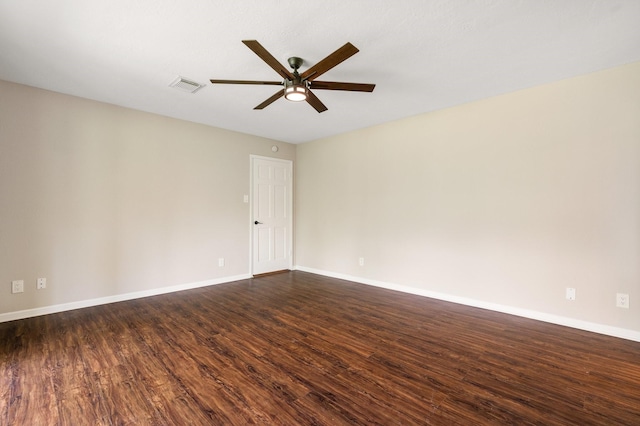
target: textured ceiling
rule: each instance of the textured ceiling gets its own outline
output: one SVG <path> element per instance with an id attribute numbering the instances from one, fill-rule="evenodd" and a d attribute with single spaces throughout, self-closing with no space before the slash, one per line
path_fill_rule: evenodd
<path id="1" fill-rule="evenodd" d="M 322 1 L 290 0 L 183 1 L 155 0 L 55 0 L 0 0 L 0 79 L 292 143 L 308 141 L 549 82 L 640 60 L 640 0 L 330 0 Z M 289 56 L 300 56 L 306 61 L 302 71 L 349 41 L 361 51 L 325 74 L 320 80 L 376 83 L 374 93 L 356 93 L 320 90 L 315 92 L 329 110 L 319 115 L 310 105 L 279 100 L 260 112 L 252 109 L 275 92 L 275 86 L 210 85 L 209 78 L 278 80 L 279 76 L 242 43 L 242 39 L 256 39 L 283 64 Z M 167 86 L 179 75 L 208 85 L 193 95 Z"/>

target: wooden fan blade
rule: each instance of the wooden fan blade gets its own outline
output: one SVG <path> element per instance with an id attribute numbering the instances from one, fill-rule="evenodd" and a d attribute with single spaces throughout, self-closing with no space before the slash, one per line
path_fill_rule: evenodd
<path id="1" fill-rule="evenodd" d="M 307 101 L 318 113 L 322 113 L 328 109 L 311 91 L 308 91 Z"/>
<path id="2" fill-rule="evenodd" d="M 243 40 L 242 42 L 248 47 L 266 63 L 273 69 L 281 76 L 286 79 L 291 80 L 293 79 L 293 74 L 268 52 L 260 43 L 255 40 Z"/>
<path id="3" fill-rule="evenodd" d="M 301 74 L 301 79 L 310 81 L 317 78 L 321 75 L 355 54 L 359 51 L 355 46 L 348 42 L 347 43 Z"/>
<path id="4" fill-rule="evenodd" d="M 283 82 L 269 81 L 261 81 L 239 80 L 227 80 L 211 79 L 210 82 L 214 84 L 237 84 L 260 85 L 283 85 Z"/>
<path id="5" fill-rule="evenodd" d="M 371 92 L 375 89 L 375 84 L 352 83 L 340 82 L 313 81 L 311 81 L 309 87 L 313 89 L 332 90 L 352 91 L 365 92 Z"/>
<path id="6" fill-rule="evenodd" d="M 284 96 L 284 90 L 280 90 L 266 100 L 254 108 L 254 110 L 261 110 L 263 109 L 280 98 Z"/>

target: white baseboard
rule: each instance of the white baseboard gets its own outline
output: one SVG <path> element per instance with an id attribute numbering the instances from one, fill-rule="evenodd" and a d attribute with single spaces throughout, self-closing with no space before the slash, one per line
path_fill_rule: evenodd
<path id="1" fill-rule="evenodd" d="M 249 274 L 240 275 L 220 278 L 197 282 L 189 283 L 166 287 L 116 295 L 86 300 L 31 309 L 0 314 L 0 323 L 10 321 L 33 317 L 100 305 L 130 300 L 169 293 L 226 283 L 248 279 L 253 277 Z"/>
<path id="2" fill-rule="evenodd" d="M 541 321 L 554 324 L 625 339 L 640 342 L 640 332 L 638 331 L 589 322 L 551 314 L 504 305 L 496 304 L 422 289 L 409 286 L 401 285 L 368 279 L 344 274 L 310 268 L 298 265 L 293 269 L 325 276 L 388 289 L 460 304 L 489 310 Z"/>

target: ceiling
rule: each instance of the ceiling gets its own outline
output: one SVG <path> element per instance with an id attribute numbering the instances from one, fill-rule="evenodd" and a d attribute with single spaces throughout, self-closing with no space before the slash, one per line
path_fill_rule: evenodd
<path id="1" fill-rule="evenodd" d="M 0 0 L 0 79 L 286 142 L 300 143 L 640 60 L 640 1 L 636 0 L 293 0 L 182 0 L 55 0 Z M 208 79 L 279 80 L 279 76 L 240 40 L 256 39 L 284 65 L 289 56 L 301 56 L 305 61 L 301 72 L 349 41 L 361 51 L 322 76 L 321 80 L 377 84 L 373 93 L 320 90 L 314 92 L 329 109 L 320 115 L 310 105 L 279 100 L 261 111 L 252 108 L 275 93 L 276 86 L 211 85 Z M 168 86 L 178 75 L 208 85 L 192 95 Z"/>

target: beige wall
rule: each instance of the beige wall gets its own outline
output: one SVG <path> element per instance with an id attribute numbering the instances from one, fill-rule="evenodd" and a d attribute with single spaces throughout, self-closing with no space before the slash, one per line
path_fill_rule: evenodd
<path id="1" fill-rule="evenodd" d="M 243 194 L 249 194 L 249 155 L 253 154 L 294 159 L 296 146 L 288 144 L 149 114 L 0 81 L 0 314 L 235 276 L 249 274 L 249 204 L 243 203 Z M 25 294 L 10 294 L 10 282 L 17 279 L 25 280 Z M 35 283 L 38 277 L 48 278 L 48 289 L 36 291 Z M 226 258 L 226 266 L 221 268 L 216 264 L 219 257 Z M 281 148 L 275 156 L 270 149 L 274 143 Z"/>
<path id="2" fill-rule="evenodd" d="M 631 330 L 640 331 L 640 99 L 640 62 L 477 102 L 297 146 L 297 192 L 296 262 L 303 268 L 422 289 L 443 294 Z M 631 309 L 615 308 L 615 292 L 630 293 Z M 565 287 L 577 288 L 577 301 L 565 301 Z M 366 265 L 357 266 L 362 255 Z"/>
<path id="3" fill-rule="evenodd" d="M 272 156 L 271 145 L 279 145 L 278 158 L 296 159 L 296 264 L 304 268 L 495 304 L 640 332 L 640 63 L 613 69 L 297 146 L 135 111 L 0 81 L 0 284 L 0 314 L 249 274 L 249 205 L 242 202 L 242 196 L 249 193 L 249 154 Z M 631 294 L 631 310 L 614 308 L 615 292 Z M 9 282 L 24 278 L 26 293 L 11 295 Z M 577 300 L 571 303 L 564 298 L 565 287 L 577 287 Z M 35 291 L 36 277 L 48 277 L 48 289 Z M 227 266 L 218 268 L 217 258 L 225 257 Z M 357 266 L 362 255 L 366 265 Z"/>

